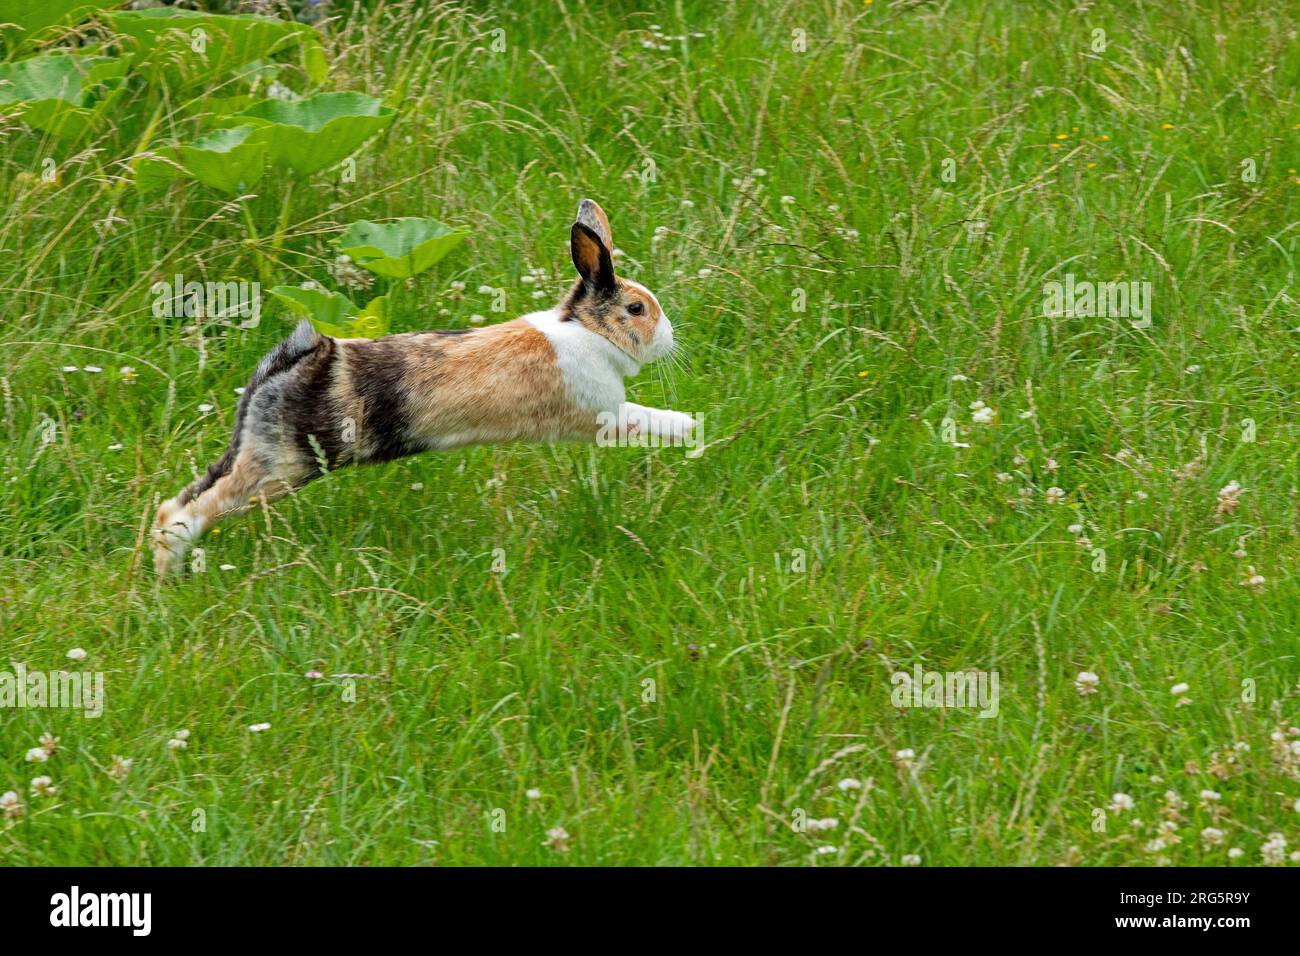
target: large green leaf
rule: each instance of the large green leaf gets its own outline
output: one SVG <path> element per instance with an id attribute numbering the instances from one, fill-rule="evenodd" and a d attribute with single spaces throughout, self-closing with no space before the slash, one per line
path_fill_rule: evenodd
<path id="1" fill-rule="evenodd" d="M 55 53 L 0 65 L 0 106 L 14 105 L 26 124 L 60 138 L 77 139 L 102 120 L 123 91 L 121 77 L 129 65 L 125 59 Z"/>
<path id="2" fill-rule="evenodd" d="M 182 177 L 185 171 L 175 159 L 175 149 L 165 148 L 136 157 L 132 164 L 136 188 L 141 195 L 148 195 L 164 189 L 177 179 Z"/>
<path id="3" fill-rule="evenodd" d="M 386 310 L 386 296 L 375 297 L 361 310 L 344 295 L 311 288 L 276 286 L 267 291 L 295 314 L 308 318 L 319 332 L 338 338 L 377 338 L 387 334 L 389 328 Z"/>
<path id="4" fill-rule="evenodd" d="M 261 179 L 265 169 L 267 154 L 267 145 L 259 136 L 260 131 L 249 126 L 212 131 L 191 144 L 183 145 L 178 149 L 179 161 L 191 175 L 205 185 L 224 192 L 241 193 Z"/>
<path id="5" fill-rule="evenodd" d="M 302 100 L 290 101 L 268 99 L 223 120 L 226 124 L 264 126 L 270 162 L 287 166 L 304 176 L 338 163 L 355 151 L 364 141 L 391 124 L 396 111 L 382 104 L 380 100 L 359 93 L 337 92 L 319 94 Z"/>
<path id="6" fill-rule="evenodd" d="M 0 0 L 0 36 L 8 47 L 24 46 L 51 27 L 76 24 L 90 14 L 98 10 L 121 5 L 124 0 Z"/>
<path id="7" fill-rule="evenodd" d="M 431 267 L 466 238 L 466 234 L 431 219 L 415 218 L 402 218 L 391 222 L 377 223 L 363 220 L 353 223 L 337 241 L 339 248 L 359 265 L 379 275 L 396 279 L 409 278 Z"/>
<path id="8" fill-rule="evenodd" d="M 176 87 L 213 80 L 246 64 L 289 50 L 297 50 L 306 73 L 313 82 L 321 82 L 327 67 L 317 32 L 306 24 L 255 15 L 224 15 L 174 8 L 159 8 L 135 11 L 119 11 L 107 14 L 106 19 L 115 31 L 127 38 L 152 80 L 162 80 Z"/>

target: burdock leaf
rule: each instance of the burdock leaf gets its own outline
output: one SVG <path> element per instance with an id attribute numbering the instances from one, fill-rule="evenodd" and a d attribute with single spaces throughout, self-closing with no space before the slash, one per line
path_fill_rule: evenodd
<path id="1" fill-rule="evenodd" d="M 212 131 L 191 144 L 181 146 L 178 151 L 180 161 L 189 173 L 205 185 L 229 193 L 241 193 L 260 180 L 264 172 L 267 154 L 267 144 L 258 138 L 259 130 L 249 126 Z"/>
<path id="2" fill-rule="evenodd" d="M 34 57 L 0 66 L 0 106 L 13 105 L 26 124 L 62 139 L 77 139 L 99 123 L 122 93 L 121 78 L 129 65 L 126 59 L 57 53 Z"/>
<path id="3" fill-rule="evenodd" d="M 358 93 L 320 93 L 297 101 L 265 100 L 222 121 L 232 125 L 251 125 L 261 128 L 269 149 L 268 158 L 273 163 L 287 166 L 304 176 L 342 161 L 372 136 L 388 126 L 394 119 L 397 111 L 383 105 L 380 100 Z"/>
<path id="4" fill-rule="evenodd" d="M 395 279 L 409 278 L 426 270 L 440 260 L 468 235 L 431 219 L 419 218 L 403 218 L 384 223 L 355 221 L 337 241 L 340 250 L 362 267 L 379 275 Z"/>

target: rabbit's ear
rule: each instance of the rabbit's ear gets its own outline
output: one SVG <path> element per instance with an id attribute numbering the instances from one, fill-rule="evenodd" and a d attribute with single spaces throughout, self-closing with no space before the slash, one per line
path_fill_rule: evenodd
<path id="1" fill-rule="evenodd" d="M 591 199 L 583 199 L 580 203 L 577 216 L 577 221 L 591 229 L 602 241 L 608 249 L 612 251 L 614 247 L 611 230 L 607 216 L 601 207 Z"/>
<path id="2" fill-rule="evenodd" d="M 580 221 L 574 223 L 571 230 L 571 253 L 574 265 L 587 286 L 599 292 L 612 292 L 615 287 L 615 279 L 610 248 L 605 243 L 595 230 Z"/>

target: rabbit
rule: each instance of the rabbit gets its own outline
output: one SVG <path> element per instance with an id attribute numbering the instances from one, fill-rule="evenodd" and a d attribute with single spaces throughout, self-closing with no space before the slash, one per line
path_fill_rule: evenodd
<path id="1" fill-rule="evenodd" d="M 299 489 L 325 471 L 351 464 L 383 462 L 424 451 L 500 442 L 620 441 L 690 444 L 697 422 L 688 414 L 625 403 L 624 380 L 674 349 L 673 327 L 654 294 L 636 282 L 614 275 L 610 224 L 599 204 L 584 198 L 570 233 L 571 256 L 579 278 L 555 307 L 488 327 L 393 334 L 376 340 L 336 338 L 321 334 L 305 319 L 261 361 L 241 397 L 229 446 L 208 471 L 158 508 L 151 538 L 155 568 L 161 577 L 177 572 L 194 543 L 218 520 Z"/>

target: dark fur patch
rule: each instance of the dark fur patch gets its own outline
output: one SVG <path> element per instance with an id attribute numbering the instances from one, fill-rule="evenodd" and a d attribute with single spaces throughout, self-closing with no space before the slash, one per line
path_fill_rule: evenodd
<path id="1" fill-rule="evenodd" d="M 178 497 L 180 504 L 185 504 L 201 495 L 232 469 L 240 447 L 240 440 L 253 398 L 261 386 L 274 377 L 288 371 L 319 347 L 322 341 L 329 341 L 318 335 L 307 320 L 303 320 L 288 338 L 280 342 L 262 359 L 241 396 L 237 408 L 233 433 L 227 448 L 220 458 L 209 467 L 205 474 L 185 488 Z"/>
<path id="2" fill-rule="evenodd" d="M 354 452 L 352 442 L 345 441 L 344 416 L 333 400 L 331 387 L 334 367 L 340 349 L 332 338 L 322 337 L 314 351 L 300 362 L 295 374 L 285 385 L 279 404 L 281 416 L 298 450 L 312 466 L 318 465 L 318 451 L 312 444 L 313 437 L 324 457 L 326 467 L 330 469 L 349 462 Z"/>
<path id="3" fill-rule="evenodd" d="M 377 462 L 387 461 L 408 454 L 413 450 L 407 436 L 408 419 L 403 384 L 406 366 L 406 360 L 403 348 L 389 338 L 365 343 L 354 343 L 346 352 L 352 384 L 362 402 L 363 421 L 360 425 L 364 440 L 372 446 L 365 460 Z"/>
<path id="4" fill-rule="evenodd" d="M 611 251 L 593 229 L 581 222 L 575 222 L 571 229 L 571 255 L 574 265 L 586 284 L 597 292 L 606 293 L 612 292 L 615 287 L 615 278 Z"/>
<path id="5" fill-rule="evenodd" d="M 574 314 L 579 308 L 584 309 L 584 313 L 599 323 L 604 328 L 608 328 L 608 324 L 604 321 L 604 313 L 614 301 L 614 295 L 596 289 L 584 280 L 579 279 L 571 289 L 561 306 L 561 321 L 572 321 L 578 317 Z"/>

